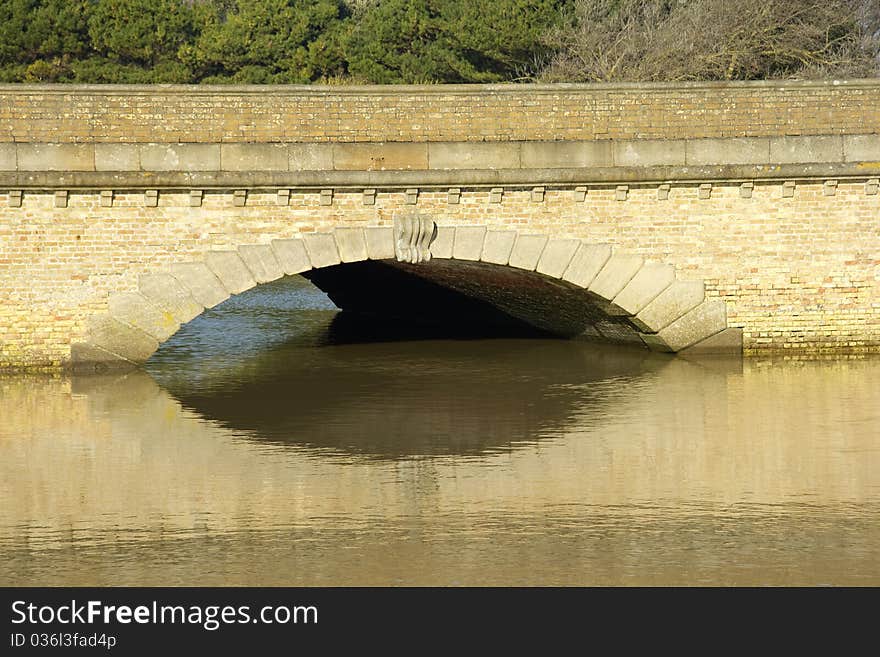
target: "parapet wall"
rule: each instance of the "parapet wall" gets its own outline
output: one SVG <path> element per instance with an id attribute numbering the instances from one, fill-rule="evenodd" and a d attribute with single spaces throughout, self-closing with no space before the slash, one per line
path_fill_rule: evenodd
<path id="1" fill-rule="evenodd" d="M 880 80 L 850 81 L 584 85 L 458 85 L 351 87 L 290 86 L 278 87 L 34 85 L 0 85 L 0 142 L 75 143 L 217 143 L 511 141 L 712 138 L 880 133 Z"/>

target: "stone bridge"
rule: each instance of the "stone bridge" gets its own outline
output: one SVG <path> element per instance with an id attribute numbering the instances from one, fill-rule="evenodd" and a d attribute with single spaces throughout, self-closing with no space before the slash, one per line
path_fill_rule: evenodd
<path id="1" fill-rule="evenodd" d="M 99 368 L 142 363 L 184 323 L 235 294 L 285 275 L 305 274 L 342 308 L 501 330 L 512 329 L 620 343 L 667 352 L 879 351 L 880 336 L 880 81 L 624 85 L 348 87 L 0 86 L 0 368 Z"/>

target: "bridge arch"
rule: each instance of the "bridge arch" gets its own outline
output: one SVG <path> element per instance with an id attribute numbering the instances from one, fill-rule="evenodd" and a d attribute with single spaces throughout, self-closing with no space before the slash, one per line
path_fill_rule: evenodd
<path id="1" fill-rule="evenodd" d="M 742 353 L 742 331 L 728 327 L 725 301 L 707 296 L 703 281 L 679 280 L 673 267 L 588 240 L 477 225 L 437 225 L 428 219 L 431 230 L 424 231 L 425 218 L 405 235 L 396 226 L 336 227 L 327 231 L 206 252 L 200 260 L 177 263 L 157 272 L 139 275 L 137 291 L 112 294 L 106 311 L 89 317 L 85 339 L 71 345 L 71 362 L 76 370 L 98 370 L 141 365 L 185 323 L 236 294 L 289 275 L 305 275 L 344 309 L 390 312 L 395 307 L 428 315 L 435 304 L 438 316 L 449 311 L 448 303 L 432 295 L 437 289 L 474 303 L 478 307 L 550 335 L 577 337 L 673 353 L 683 351 Z"/>

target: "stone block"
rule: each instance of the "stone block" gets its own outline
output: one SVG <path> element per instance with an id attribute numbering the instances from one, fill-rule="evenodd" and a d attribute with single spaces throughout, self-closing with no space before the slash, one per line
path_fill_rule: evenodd
<path id="1" fill-rule="evenodd" d="M 502 265 L 507 265 L 516 239 L 517 231 L 508 231 L 488 230 L 486 233 L 482 253 L 480 259 L 485 262 Z"/>
<path id="2" fill-rule="evenodd" d="M 333 169 L 333 145 L 322 143 L 296 143 L 288 145 L 288 171 L 327 171 Z"/>
<path id="3" fill-rule="evenodd" d="M 487 230 L 484 226 L 456 226 L 455 233 L 452 257 L 455 259 L 476 261 L 480 259 Z"/>
<path id="4" fill-rule="evenodd" d="M 722 138 L 692 139 L 686 141 L 686 162 L 688 166 L 738 164 L 765 164 L 770 163 L 770 143 L 769 138 L 761 137 L 751 137 L 747 138 Z"/>
<path id="5" fill-rule="evenodd" d="M 95 171 L 141 171 L 140 152 L 138 144 L 95 143 L 94 148 Z"/>
<path id="6" fill-rule="evenodd" d="M 183 143 L 181 144 L 141 144 L 140 149 L 140 162 L 142 171 L 182 171 L 186 172 L 199 171 L 219 171 L 221 166 L 221 155 L 220 144 L 209 144 Z"/>
<path id="7" fill-rule="evenodd" d="M 340 257 L 343 263 L 356 262 L 362 261 L 367 259 L 367 249 L 364 231 L 362 228 L 336 228 L 334 233 Z"/>
<path id="8" fill-rule="evenodd" d="M 169 268 L 170 274 L 176 278 L 182 285 L 188 289 L 195 300 L 205 308 L 211 308 L 228 299 L 230 295 L 219 279 L 204 262 L 176 263 Z"/>
<path id="9" fill-rule="evenodd" d="M 336 265 L 342 263 L 334 237 L 331 233 L 309 233 L 303 237 L 310 261 L 314 268 L 318 268 Z"/>
<path id="10" fill-rule="evenodd" d="M 547 235 L 529 235 L 519 234 L 510 255 L 509 262 L 510 266 L 526 270 L 535 270 L 548 240 Z"/>
<path id="11" fill-rule="evenodd" d="M 610 301 L 615 298 L 632 279 L 641 268 L 644 262 L 641 256 L 633 255 L 613 254 L 608 260 L 587 289 L 602 299 Z"/>
<path id="12" fill-rule="evenodd" d="M 558 238 L 554 238 L 549 240 L 543 250 L 537 265 L 536 272 L 557 278 L 561 278 L 567 268 L 580 245 L 580 240 L 576 239 Z"/>
<path id="13" fill-rule="evenodd" d="M 432 258 L 436 258 L 449 259 L 453 257 L 453 250 L 456 228 L 453 226 L 441 226 L 437 225 L 437 235 L 430 247 L 430 251 Z"/>
<path id="14" fill-rule="evenodd" d="M 871 135 L 843 135 L 843 141 L 844 159 L 848 162 L 880 162 L 880 134 L 873 134 Z"/>
<path id="15" fill-rule="evenodd" d="M 540 141 L 522 142 L 521 147 L 521 167 L 526 168 L 563 168 L 608 167 L 613 166 L 612 142 L 608 140 L 596 140 L 594 141 L 556 141 L 544 142 Z"/>
<path id="16" fill-rule="evenodd" d="M 81 144 L 31 143 L 19 143 L 17 147 L 17 163 L 19 171 L 95 171 L 95 153 L 93 144 Z"/>
<path id="17" fill-rule="evenodd" d="M 289 166 L 289 155 L 287 146 L 283 144 L 226 143 L 221 145 L 220 154 L 220 165 L 222 170 L 227 171 L 287 171 Z"/>
<path id="18" fill-rule="evenodd" d="M 154 304 L 141 294 L 137 293 L 121 293 L 112 295 L 108 302 L 108 314 L 116 320 L 134 327 L 154 338 L 159 342 L 163 342 L 173 335 L 180 327 L 180 323 L 172 313 Z"/>
<path id="19" fill-rule="evenodd" d="M 726 328 L 716 334 L 682 350 L 682 355 L 737 355 L 742 356 L 743 350 L 743 330 L 740 328 Z"/>
<path id="20" fill-rule="evenodd" d="M 333 167 L 337 170 L 353 170 L 362 171 L 385 170 L 424 170 L 428 168 L 428 143 L 382 142 L 376 143 L 338 143 L 333 145 Z"/>
<path id="21" fill-rule="evenodd" d="M 6 143 L 0 143 L 0 171 L 15 171 L 17 168 L 17 144 L 10 142 Z"/>
<path id="22" fill-rule="evenodd" d="M 726 305 L 724 301 L 719 299 L 707 299 L 657 333 L 655 337 L 648 343 L 650 348 L 657 351 L 677 352 L 717 334 L 727 327 Z"/>
<path id="23" fill-rule="evenodd" d="M 634 317 L 630 320 L 638 329 L 648 333 L 655 333 L 661 330 L 703 302 L 705 298 L 705 288 L 703 282 L 691 281 L 675 281 L 650 302 Z"/>
<path id="24" fill-rule="evenodd" d="M 99 373 L 111 370 L 119 370 L 134 369 L 138 364 L 94 345 L 86 343 L 72 343 L 71 348 L 71 365 L 74 373 Z"/>
<path id="25" fill-rule="evenodd" d="M 177 321 L 182 324 L 190 321 L 203 311 L 204 307 L 195 300 L 190 293 L 176 278 L 166 273 L 140 275 L 138 282 L 139 292 L 146 298 L 164 310 L 172 314 Z"/>
<path id="26" fill-rule="evenodd" d="M 274 251 L 270 245 L 267 244 L 263 245 L 243 245 L 238 247 L 238 252 L 247 267 L 251 272 L 257 283 L 267 283 L 281 278 L 284 274 L 282 267 L 275 255 Z"/>
<path id="27" fill-rule="evenodd" d="M 90 317 L 87 323 L 87 344 L 97 347 L 134 363 L 143 363 L 159 348 L 159 342 L 155 338 L 138 329 L 112 318 L 109 314 L 104 313 L 99 315 Z"/>
<path id="28" fill-rule="evenodd" d="M 292 275 L 301 273 L 310 270 L 312 266 L 310 259 L 303 240 L 298 238 L 293 239 L 276 239 L 271 242 L 271 246 L 282 268 L 287 275 Z"/>
<path id="29" fill-rule="evenodd" d="M 796 136 L 774 137 L 770 138 L 770 162 L 776 164 L 794 163 L 843 162 L 843 138 L 838 135 L 822 135 L 820 136 Z"/>
<path id="30" fill-rule="evenodd" d="M 428 147 L 428 164 L 430 169 L 511 169 L 520 168 L 520 145 L 512 142 L 429 142 Z"/>
<path id="31" fill-rule="evenodd" d="M 570 282 L 583 288 L 588 288 L 610 257 L 613 249 L 607 244 L 590 244 L 583 241 L 572 259 L 562 277 L 566 281 Z"/>
<path id="32" fill-rule="evenodd" d="M 252 288 L 258 283 L 238 252 L 230 250 L 228 251 L 210 251 L 205 254 L 205 263 L 220 281 L 227 291 L 233 294 L 238 294 Z"/>
<path id="33" fill-rule="evenodd" d="M 624 324 L 607 321 L 603 321 L 597 323 L 594 327 L 605 341 L 611 342 L 617 344 L 623 344 L 638 345 L 644 348 L 644 344 L 638 332 L 630 326 Z"/>
<path id="34" fill-rule="evenodd" d="M 664 264 L 648 263 L 643 266 L 613 299 L 614 304 L 628 315 L 635 315 L 673 283 L 675 276 L 674 266 Z"/>
<path id="35" fill-rule="evenodd" d="M 393 227 L 382 227 L 366 227 L 364 230 L 367 253 L 367 257 L 372 260 L 392 259 L 395 257 Z"/>
<path id="36" fill-rule="evenodd" d="M 666 140 L 648 139 L 646 140 L 637 140 L 615 141 L 613 145 L 614 166 L 641 167 L 667 165 L 684 166 L 686 162 L 686 140 Z"/>

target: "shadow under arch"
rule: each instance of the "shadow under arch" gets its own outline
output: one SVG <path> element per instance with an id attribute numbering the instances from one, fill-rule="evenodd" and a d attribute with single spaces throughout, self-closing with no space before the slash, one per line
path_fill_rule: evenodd
<path id="1" fill-rule="evenodd" d="M 647 261 L 641 256 L 617 252 L 611 246 L 574 238 L 548 236 L 510 230 L 490 230 L 483 226 L 439 226 L 430 249 L 430 263 L 399 262 L 392 226 L 347 227 L 223 251 L 207 251 L 202 261 L 174 264 L 165 271 L 140 275 L 137 291 L 111 295 L 107 311 L 89 318 L 86 339 L 71 346 L 71 362 L 75 370 L 92 371 L 141 365 L 184 324 L 233 295 L 289 275 L 302 274 L 324 289 L 342 309 L 383 313 L 403 312 L 411 319 L 438 320 L 455 316 L 483 326 L 525 329 L 568 337 L 576 336 L 670 353 L 690 349 L 742 352 L 742 333 L 727 327 L 726 304 L 718 298 L 707 298 L 703 282 L 677 280 L 672 266 Z"/>

